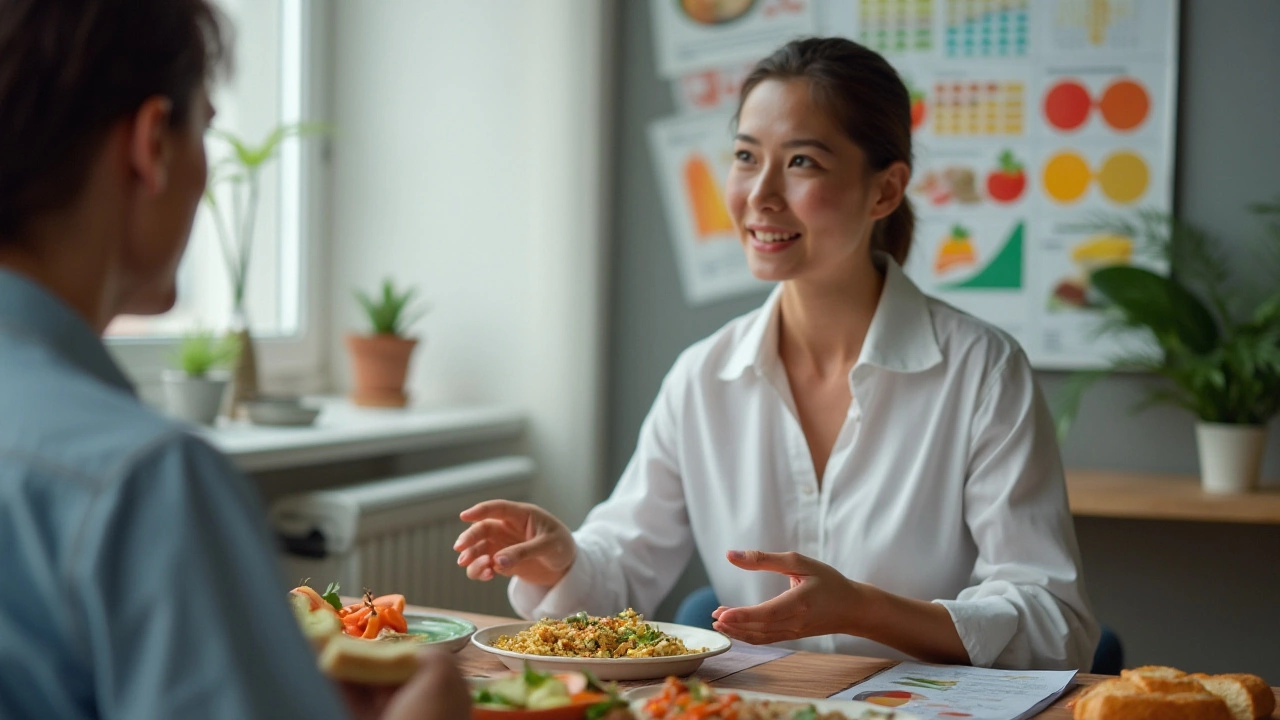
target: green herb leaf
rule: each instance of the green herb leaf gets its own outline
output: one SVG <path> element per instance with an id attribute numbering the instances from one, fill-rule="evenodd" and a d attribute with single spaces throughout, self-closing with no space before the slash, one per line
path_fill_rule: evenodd
<path id="1" fill-rule="evenodd" d="M 817 720 L 818 716 L 816 708 L 814 705 L 807 705 L 794 713 L 792 717 L 795 720 Z"/>
<path id="2" fill-rule="evenodd" d="M 329 583 L 321 597 L 331 605 L 336 610 L 342 610 L 342 605 L 339 595 L 340 585 L 336 582 Z"/>
<path id="3" fill-rule="evenodd" d="M 535 688 L 540 686 L 553 677 L 550 673 L 541 673 L 535 670 L 526 662 L 524 666 L 523 679 L 526 685 L 530 688 Z"/>

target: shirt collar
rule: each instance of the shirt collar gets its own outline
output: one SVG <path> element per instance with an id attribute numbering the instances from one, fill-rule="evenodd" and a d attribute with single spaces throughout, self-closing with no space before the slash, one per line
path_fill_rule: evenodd
<path id="1" fill-rule="evenodd" d="M 905 274 L 895 260 L 886 254 L 876 252 L 873 261 L 885 272 L 885 284 L 855 367 L 865 364 L 896 372 L 909 373 L 924 371 L 940 363 L 942 356 L 934 331 L 928 299 Z M 762 374 L 777 362 L 779 306 L 782 288 L 779 284 L 752 320 L 721 369 L 719 378 L 726 381 L 737 379 L 750 367 Z"/>
<path id="2" fill-rule="evenodd" d="M 86 322 L 67 305 L 37 283 L 17 273 L 0 268 L 0 333 L 46 346 L 56 354 L 96 379 L 130 393 L 134 392 L 132 385 L 111 357 L 101 339 Z"/>

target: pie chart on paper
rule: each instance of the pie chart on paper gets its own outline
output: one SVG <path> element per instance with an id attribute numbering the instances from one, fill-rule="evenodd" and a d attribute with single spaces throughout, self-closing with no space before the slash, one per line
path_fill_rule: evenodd
<path id="1" fill-rule="evenodd" d="M 895 690 L 884 690 L 880 691 L 869 691 L 858 694 L 853 699 L 885 707 L 897 708 L 905 705 L 914 699 L 924 699 L 924 696 L 907 691 Z"/>

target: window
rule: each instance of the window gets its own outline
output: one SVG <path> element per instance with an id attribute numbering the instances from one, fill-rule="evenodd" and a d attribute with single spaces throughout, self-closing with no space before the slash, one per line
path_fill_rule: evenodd
<path id="1" fill-rule="evenodd" d="M 311 168 L 319 168 L 321 138 L 285 140 L 275 160 L 264 166 L 245 293 L 245 307 L 252 334 L 259 341 L 260 373 L 302 373 L 319 368 L 320 340 L 316 338 L 320 305 L 313 286 L 321 268 L 318 259 L 321 254 L 309 216 L 320 184 Z M 215 126 L 256 145 L 278 124 L 318 119 L 317 79 L 316 44 L 311 41 L 320 18 L 309 0 L 215 0 L 231 21 L 235 56 L 233 77 L 214 88 Z M 230 327 L 232 308 L 231 280 L 208 203 L 201 204 L 178 276 L 178 300 L 172 311 L 158 317 L 121 316 L 105 332 L 112 349 L 136 380 L 144 383 L 165 364 L 165 352 L 183 332 L 197 327 L 218 331 Z M 212 134 L 205 140 L 211 168 L 231 150 L 226 142 Z M 220 202 L 229 206 L 229 197 L 214 185 Z"/>

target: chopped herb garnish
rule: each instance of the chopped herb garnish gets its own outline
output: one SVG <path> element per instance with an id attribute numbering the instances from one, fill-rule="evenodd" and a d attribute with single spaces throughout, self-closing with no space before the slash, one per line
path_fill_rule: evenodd
<path id="1" fill-rule="evenodd" d="M 815 705 L 808 705 L 803 708 L 795 712 L 793 716 L 792 715 L 793 720 L 817 720 L 817 711 Z"/>
<path id="2" fill-rule="evenodd" d="M 523 679 L 526 685 L 530 688 L 535 688 L 540 686 L 553 676 L 549 673 L 541 673 L 536 671 L 526 662 L 524 668 L 523 675 Z"/>

